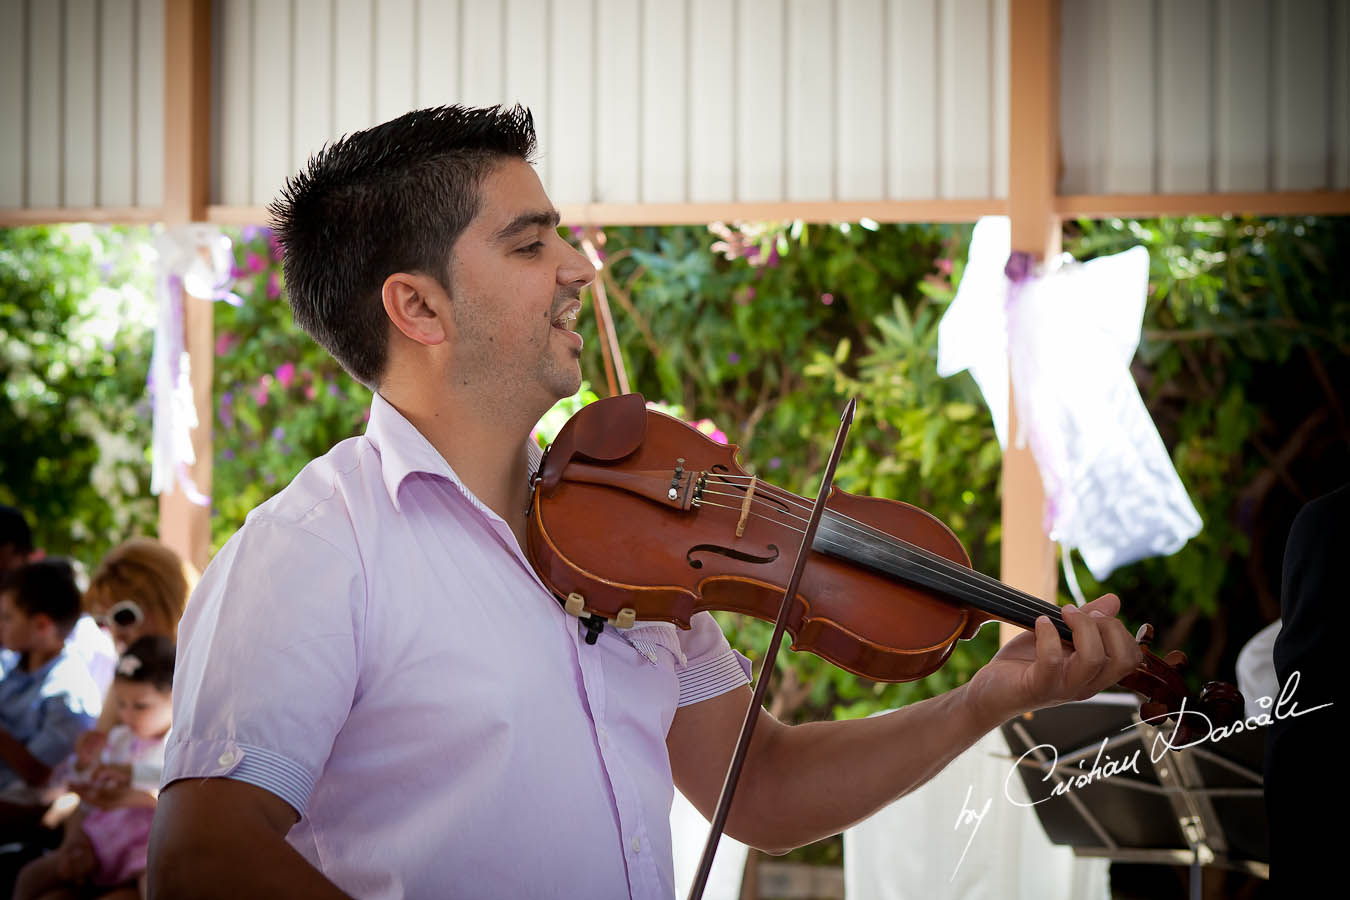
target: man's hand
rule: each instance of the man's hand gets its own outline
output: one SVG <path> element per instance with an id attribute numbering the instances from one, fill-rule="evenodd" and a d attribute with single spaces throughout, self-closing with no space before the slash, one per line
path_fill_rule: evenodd
<path id="1" fill-rule="evenodd" d="M 1116 615 L 1121 604 L 1116 596 L 1109 593 L 1081 607 L 1063 606 L 1062 617 L 1073 633 L 1073 649 L 1066 648 L 1048 616 L 1037 620 L 1034 632 L 1022 633 L 999 650 L 995 657 L 976 674 L 970 683 L 970 703 L 994 718 L 1005 720 L 1024 712 L 1087 698 L 1114 684 L 1142 663 L 1142 652 Z"/>
<path id="2" fill-rule="evenodd" d="M 106 744 L 108 736 L 106 732 L 95 729 L 83 733 L 77 738 L 75 748 L 77 769 L 84 770 L 98 762 L 102 751 Z"/>
<path id="3" fill-rule="evenodd" d="M 88 777 L 87 781 L 71 781 L 70 788 L 84 800 L 100 808 L 109 809 L 129 805 L 135 794 L 142 793 L 131 788 L 131 766 L 127 764 L 99 764 Z"/>

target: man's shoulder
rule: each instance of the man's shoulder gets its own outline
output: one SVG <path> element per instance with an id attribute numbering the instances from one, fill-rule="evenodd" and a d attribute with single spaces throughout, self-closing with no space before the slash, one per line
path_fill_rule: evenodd
<path id="1" fill-rule="evenodd" d="M 249 512 L 235 538 L 254 530 L 279 528 L 306 532 L 344 550 L 353 539 L 354 522 L 360 521 L 357 508 L 379 497 L 373 492 L 381 486 L 378 455 L 363 435 L 341 441 L 325 454 L 312 460 L 281 490 Z"/>
<path id="2" fill-rule="evenodd" d="M 43 675 L 39 689 L 42 696 L 67 696 L 75 702 L 81 712 L 87 712 L 89 707 L 98 705 L 102 699 L 96 683 L 86 664 L 67 647 L 63 647 Z"/>

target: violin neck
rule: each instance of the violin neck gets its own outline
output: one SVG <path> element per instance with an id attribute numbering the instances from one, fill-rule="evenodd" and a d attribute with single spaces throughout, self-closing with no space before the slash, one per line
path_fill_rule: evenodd
<path id="1" fill-rule="evenodd" d="M 1059 607 L 1012 588 L 969 567 L 944 558 L 827 510 L 812 544 L 812 550 L 845 560 L 897 581 L 930 590 L 954 602 L 968 605 L 987 614 L 1030 630 L 1039 616 L 1047 615 L 1065 640 L 1072 641 L 1072 633 L 1062 619 Z"/>

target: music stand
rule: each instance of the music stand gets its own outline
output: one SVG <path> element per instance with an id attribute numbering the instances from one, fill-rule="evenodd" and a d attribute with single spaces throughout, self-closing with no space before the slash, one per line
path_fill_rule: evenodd
<path id="1" fill-rule="evenodd" d="M 1190 865 L 1190 897 L 1200 899 L 1203 866 L 1215 865 L 1269 878 L 1269 840 L 1263 797 L 1264 729 L 1244 731 L 1222 740 L 1173 751 L 1157 738 L 1157 728 L 1140 721 L 1137 698 L 1129 694 L 1105 693 L 1091 699 L 1041 710 L 1010 720 L 1001 727 L 1030 800 L 1045 800 L 1034 807 L 1051 843 L 1071 846 L 1076 855 L 1108 858 L 1114 861 Z M 1081 786 L 1074 780 L 1091 772 L 1096 764 L 1100 773 Z M 1116 765 L 1108 778 L 1100 774 L 1110 761 Z M 1056 785 L 1067 783 L 1072 787 L 1052 793 Z M 1171 723 L 1162 726 L 1170 735 Z M 1055 753 L 1039 745 L 1050 744 Z"/>

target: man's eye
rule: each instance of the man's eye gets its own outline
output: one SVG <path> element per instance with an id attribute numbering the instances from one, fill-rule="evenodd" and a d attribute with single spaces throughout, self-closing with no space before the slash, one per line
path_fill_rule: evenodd
<path id="1" fill-rule="evenodd" d="M 536 252 L 545 245 L 541 242 L 537 241 L 528 246 L 521 248 L 519 252 L 531 254 Z"/>

